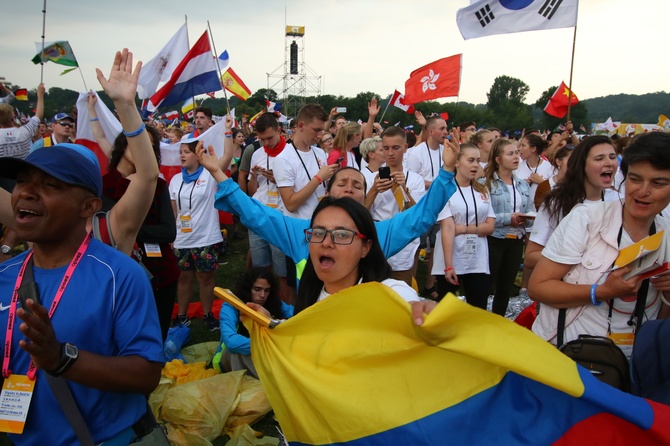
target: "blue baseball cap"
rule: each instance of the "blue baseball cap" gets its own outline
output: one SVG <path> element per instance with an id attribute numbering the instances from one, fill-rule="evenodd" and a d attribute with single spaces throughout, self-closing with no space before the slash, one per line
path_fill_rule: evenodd
<path id="1" fill-rule="evenodd" d="M 0 176 L 5 178 L 16 179 L 16 174 L 26 167 L 32 167 L 40 170 L 67 184 L 78 186 L 88 189 L 98 197 L 102 195 L 102 177 L 99 163 L 95 154 L 87 147 L 77 144 L 65 143 L 35 150 L 24 159 L 9 157 L 0 157 Z"/>
<path id="2" fill-rule="evenodd" d="M 70 120 L 74 123 L 75 121 L 74 117 L 66 113 L 62 112 L 61 113 L 57 113 L 52 119 L 51 122 L 53 123 L 57 121 L 69 119 Z"/>

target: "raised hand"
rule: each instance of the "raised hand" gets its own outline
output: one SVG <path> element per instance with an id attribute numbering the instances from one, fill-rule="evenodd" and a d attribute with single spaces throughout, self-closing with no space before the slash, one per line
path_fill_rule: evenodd
<path id="1" fill-rule="evenodd" d="M 374 97 L 369 103 L 368 101 L 368 108 L 369 116 L 375 117 L 379 114 L 380 110 L 380 106 L 378 106 L 376 97 L 375 99 Z"/>
<path id="2" fill-rule="evenodd" d="M 423 127 L 426 125 L 426 119 L 421 111 L 417 110 L 416 109 L 414 113 L 417 124 L 418 124 Z"/>
<path id="3" fill-rule="evenodd" d="M 105 78 L 100 69 L 96 68 L 97 79 L 104 90 L 111 99 L 115 102 L 134 103 L 136 94 L 139 75 L 141 70 L 142 62 L 138 62 L 133 71 L 133 54 L 125 47 L 122 51 L 116 53 L 110 74 L 109 79 Z"/>

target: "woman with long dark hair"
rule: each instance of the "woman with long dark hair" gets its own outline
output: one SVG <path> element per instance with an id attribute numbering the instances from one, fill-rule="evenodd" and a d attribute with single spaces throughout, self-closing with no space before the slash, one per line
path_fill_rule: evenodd
<path id="1" fill-rule="evenodd" d="M 611 188 L 617 169 L 618 162 L 616 153 L 610 138 L 606 136 L 594 136 L 584 139 L 572 152 L 567 163 L 567 170 L 564 177 L 547 195 L 537 215 L 525 254 L 524 263 L 530 268 L 534 268 L 541 256 L 541 252 L 561 220 L 566 215 L 579 203 L 590 203 L 615 200 L 619 198 L 618 193 Z"/>
<path id="2" fill-rule="evenodd" d="M 656 132 L 637 136 L 624 152 L 621 169 L 625 179 L 625 195 L 623 199 L 576 205 L 561 221 L 546 246 L 531 278 L 529 291 L 532 298 L 543 304 L 533 327 L 533 332 L 553 343 L 557 343 L 559 309 L 566 309 L 563 342 L 574 340 L 581 334 L 610 337 L 627 355 L 631 355 L 635 331 L 644 321 L 666 317 L 670 311 L 670 274 L 660 274 L 643 281 L 640 276 L 626 277 L 631 270 L 629 266 L 612 271 L 612 266 L 621 249 L 638 242 L 649 235 L 669 229 L 670 223 L 659 214 L 670 202 L 670 135 Z M 662 251 L 659 263 L 670 261 Z"/>
<path id="3" fill-rule="evenodd" d="M 220 371 L 233 371 L 246 369 L 252 376 L 259 378 L 256 371 L 251 358 L 249 332 L 241 322 L 239 312 L 226 302 L 221 309 L 219 318 L 220 324 L 220 346 L 212 361 L 213 367 Z M 236 296 L 246 303 L 250 302 L 261 306 L 267 310 L 273 319 L 287 319 L 293 315 L 293 306 L 284 303 L 279 296 L 279 286 L 277 277 L 267 268 L 255 267 L 242 274 L 236 284 L 233 290 Z"/>
<path id="4" fill-rule="evenodd" d="M 309 257 L 304 270 L 296 302 L 295 313 L 299 312 L 330 295 L 359 283 L 375 281 L 380 282 L 392 288 L 408 301 L 418 301 L 417 293 L 404 282 L 390 279 L 392 271 L 385 257 L 378 240 L 374 222 L 370 214 L 364 206 L 350 198 L 335 199 L 330 197 L 324 197 L 314 211 L 309 228 L 305 230 L 305 239 L 309 246 Z"/>
<path id="5" fill-rule="evenodd" d="M 177 284 L 180 273 L 175 255 L 170 246 L 175 240 L 176 230 L 167 181 L 158 177 L 151 205 L 137 234 L 135 246 L 143 264 L 151 274 L 151 282 L 159 318 L 163 340 L 166 339 L 177 291 Z M 127 137 L 122 133 L 117 136 L 112 146 L 108 171 L 103 177 L 103 210 L 113 209 L 126 193 L 134 180 L 130 180 L 136 169 L 133 158 L 129 153 Z M 146 129 L 151 142 L 157 165 L 160 165 L 160 133 L 149 125 Z"/>

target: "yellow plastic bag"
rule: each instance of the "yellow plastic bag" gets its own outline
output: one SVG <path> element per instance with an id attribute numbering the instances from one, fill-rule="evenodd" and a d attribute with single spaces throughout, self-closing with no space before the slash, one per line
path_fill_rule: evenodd
<path id="1" fill-rule="evenodd" d="M 271 410 L 270 404 L 259 380 L 248 375 L 244 375 L 241 385 L 240 392 L 240 401 L 234 411 L 230 416 L 226 424 L 226 433 L 232 437 L 232 431 L 239 426 L 252 424 L 261 418 Z"/>
<path id="2" fill-rule="evenodd" d="M 171 388 L 167 391 L 161 410 L 161 418 L 169 423 L 176 429 L 211 440 L 223 434 L 226 421 L 239 402 L 239 393 L 244 371 L 219 374 L 213 377 L 191 382 Z"/>
<path id="3" fill-rule="evenodd" d="M 191 363 L 202 362 L 209 363 L 219 347 L 219 341 L 210 341 L 187 346 L 187 347 L 182 348 L 180 352 L 184 358 L 186 363 Z"/>
<path id="4" fill-rule="evenodd" d="M 219 373 L 213 369 L 207 369 L 205 362 L 201 362 L 185 364 L 182 360 L 176 359 L 165 364 L 162 375 L 172 380 L 176 384 L 182 384 L 211 377 Z"/>
<path id="5" fill-rule="evenodd" d="M 269 436 L 259 437 L 259 433 L 255 432 L 249 425 L 246 424 L 238 426 L 231 435 L 231 439 L 226 444 L 226 446 L 278 446 L 279 438 Z"/>

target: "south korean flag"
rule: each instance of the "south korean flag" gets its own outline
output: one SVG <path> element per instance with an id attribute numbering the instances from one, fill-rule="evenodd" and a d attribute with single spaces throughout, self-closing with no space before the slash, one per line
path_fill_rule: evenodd
<path id="1" fill-rule="evenodd" d="M 492 35 L 537 30 L 571 27 L 577 24 L 578 0 L 480 0 L 474 2 L 469 6 L 458 11 L 457 22 L 459 29 L 465 40 Z"/>

